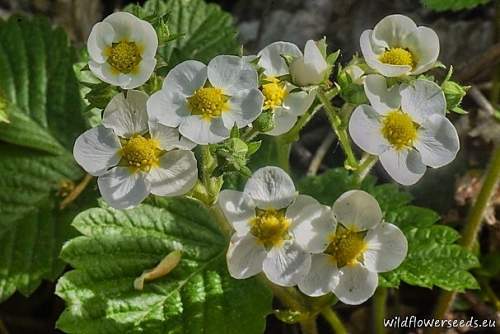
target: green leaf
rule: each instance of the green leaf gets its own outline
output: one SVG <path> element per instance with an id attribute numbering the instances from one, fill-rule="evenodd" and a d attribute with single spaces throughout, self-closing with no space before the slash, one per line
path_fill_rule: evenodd
<path id="1" fill-rule="evenodd" d="M 56 293 L 66 301 L 67 307 L 58 321 L 58 327 L 68 333 L 90 334 L 95 333 L 205 333 L 239 333 L 243 334 L 262 333 L 265 327 L 265 316 L 271 312 L 271 293 L 255 279 L 235 280 L 228 275 L 225 261 L 226 241 L 208 211 L 196 201 L 184 199 L 157 199 L 134 209 L 123 211 L 110 208 L 96 208 L 85 211 L 75 218 L 73 225 L 84 235 L 72 240 L 64 246 L 61 256 L 75 268 L 58 281 Z M 176 249 L 182 251 L 182 259 L 178 266 L 166 276 L 146 283 L 142 291 L 135 290 L 133 286 L 134 279 L 144 271 L 157 265 L 167 254 Z"/>
<path id="2" fill-rule="evenodd" d="M 167 23 L 170 35 L 178 36 L 175 40 L 171 40 L 163 46 L 160 46 L 159 53 L 168 63 L 168 67 L 171 68 L 181 62 L 188 59 L 192 59 L 207 63 L 214 57 L 221 54 L 238 54 L 239 50 L 239 45 L 236 38 L 237 33 L 233 23 L 232 16 L 228 13 L 224 12 L 218 5 L 205 3 L 203 0 L 149 0 L 144 5 L 140 16 L 147 17 L 155 13 L 158 15 L 167 14 Z M 124 10 L 132 10 L 134 7 L 128 7 Z"/>
<path id="3" fill-rule="evenodd" d="M 72 150 L 74 140 L 82 131 L 86 125 L 81 115 L 82 103 L 76 78 L 73 71 L 72 66 L 76 59 L 76 54 L 63 30 L 59 28 L 54 29 L 46 19 L 38 18 L 30 19 L 23 17 L 11 17 L 7 22 L 0 21 L 0 86 L 0 90 L 5 94 L 6 98 L 39 125 L 44 128 L 66 148 Z"/>
<path id="4" fill-rule="evenodd" d="M 456 230 L 444 225 L 435 224 L 439 219 L 439 215 L 431 210 L 410 205 L 412 197 L 409 193 L 399 190 L 398 186 L 391 184 L 375 185 L 372 179 L 365 180 L 361 185 L 357 184 L 353 175 L 344 169 L 332 169 L 319 176 L 307 177 L 299 181 L 298 188 L 301 193 L 311 195 L 324 204 L 331 205 L 344 192 L 353 189 L 362 189 L 370 193 L 376 198 L 382 209 L 385 221 L 397 225 L 404 233 L 408 241 L 409 248 L 407 258 L 398 268 L 391 272 L 381 274 L 379 285 L 387 287 L 398 287 L 401 281 L 411 285 L 431 288 L 437 286 L 446 290 L 461 291 L 468 289 L 478 288 L 477 281 L 467 270 L 479 266 L 478 260 L 472 253 L 455 243 L 461 237 Z"/>
<path id="5" fill-rule="evenodd" d="M 457 11 L 467 9 L 471 9 L 481 5 L 487 4 L 491 0 L 421 0 L 424 6 L 430 9 L 437 11 L 444 11 L 448 10 Z"/>
<path id="6" fill-rule="evenodd" d="M 45 19 L 37 18 L 12 17 L 7 21 L 0 21 L 0 90 L 8 105 L 9 124 L 0 123 L 0 264 L 0 300 L 4 300 L 17 290 L 26 295 L 32 292 L 40 283 L 42 279 L 54 279 L 62 272 L 64 264 L 58 257 L 62 243 L 73 235 L 70 225 L 76 207 L 84 207 L 82 202 L 75 203 L 65 210 L 59 210 L 59 203 L 62 199 L 59 194 L 63 184 L 73 184 L 83 177 L 83 172 L 74 161 L 71 152 L 75 137 L 85 130 L 85 122 L 81 113 L 82 104 L 77 80 L 73 71 L 73 63 L 76 59 L 74 50 L 63 30 L 54 27 Z"/>

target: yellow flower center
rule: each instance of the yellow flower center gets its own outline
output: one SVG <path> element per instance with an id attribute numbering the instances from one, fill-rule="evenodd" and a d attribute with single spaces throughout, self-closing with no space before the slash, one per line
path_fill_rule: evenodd
<path id="1" fill-rule="evenodd" d="M 282 105 L 286 96 L 288 95 L 285 84 L 278 79 L 274 77 L 269 77 L 264 80 L 268 82 L 262 85 L 262 92 L 265 98 L 263 110 L 272 110 Z"/>
<path id="2" fill-rule="evenodd" d="M 274 209 L 261 210 L 257 209 L 256 217 L 250 221 L 251 233 L 267 248 L 279 245 L 287 238 L 288 229 L 290 224 L 290 220 L 286 218 L 283 210 L 279 211 Z"/>
<path id="3" fill-rule="evenodd" d="M 146 138 L 140 135 L 135 135 L 126 141 L 121 150 L 122 160 L 128 166 L 135 172 L 139 171 L 148 171 L 152 168 L 158 166 L 161 149 L 157 140 Z"/>
<path id="4" fill-rule="evenodd" d="M 190 110 L 193 115 L 201 115 L 203 118 L 208 119 L 220 117 L 222 113 L 228 110 L 228 97 L 223 94 L 223 90 L 219 88 L 211 87 L 206 87 L 197 89 L 191 97 L 188 97 L 188 105 Z"/>
<path id="5" fill-rule="evenodd" d="M 397 47 L 395 48 L 391 48 L 387 50 L 381 55 L 380 54 L 379 60 L 383 63 L 394 65 L 408 65 L 414 67 L 415 63 L 416 63 L 414 55 L 406 49 Z"/>
<path id="6" fill-rule="evenodd" d="M 132 72 L 141 61 L 141 55 L 140 48 L 133 42 L 121 41 L 117 43 L 113 43 L 111 47 L 107 51 L 108 58 L 107 62 L 116 70 L 122 73 L 126 74 Z"/>
<path id="7" fill-rule="evenodd" d="M 412 146 L 417 136 L 417 126 L 409 115 L 399 110 L 394 110 L 390 112 L 383 118 L 381 132 L 385 139 L 397 150 L 413 147 Z"/>
<path id="8" fill-rule="evenodd" d="M 332 256 L 339 268 L 340 268 L 346 265 L 353 265 L 359 262 L 362 258 L 362 256 L 367 247 L 367 245 L 363 237 L 363 233 L 359 232 L 339 226 L 333 236 L 332 234 L 330 243 L 325 252 L 326 253 Z"/>

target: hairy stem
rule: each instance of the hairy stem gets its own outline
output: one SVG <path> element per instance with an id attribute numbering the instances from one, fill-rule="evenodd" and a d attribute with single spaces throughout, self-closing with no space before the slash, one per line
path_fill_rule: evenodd
<path id="1" fill-rule="evenodd" d="M 62 211 L 64 209 L 78 198 L 79 196 L 85 189 L 93 178 L 93 176 L 89 174 L 86 174 L 84 178 L 82 180 L 64 199 L 60 204 L 59 207 Z"/>
<path id="2" fill-rule="evenodd" d="M 301 116 L 300 117 L 291 130 L 281 136 L 281 139 L 286 143 L 291 143 L 298 140 L 300 132 L 309 122 L 320 108 L 321 104 L 317 103 L 313 103 L 306 113 Z"/>
<path id="3" fill-rule="evenodd" d="M 330 123 L 335 133 L 346 156 L 346 169 L 356 170 L 358 166 L 358 162 L 353 152 L 349 136 L 347 132 L 347 127 L 342 120 L 338 113 L 336 109 L 332 104 L 329 98 L 325 94 L 323 91 L 318 92 L 318 97 L 322 104 L 325 110 Z"/>
<path id="4" fill-rule="evenodd" d="M 462 233 L 461 245 L 467 250 L 471 250 L 473 246 L 482 223 L 485 212 L 492 195 L 495 193 L 497 184 L 500 177 L 500 145 L 497 145 L 494 150 L 490 165 L 484 178 L 482 186 L 480 191 L 469 213 L 465 227 Z M 438 298 L 437 305 L 434 314 L 434 319 L 443 319 L 444 316 L 449 309 L 457 293 L 448 291 L 442 291 Z M 428 333 L 437 333 L 437 329 L 431 329 Z"/>
<path id="5" fill-rule="evenodd" d="M 201 145 L 201 172 L 202 182 L 207 191 L 208 195 L 208 201 L 210 202 L 205 204 L 211 205 L 217 197 L 216 191 L 217 191 L 214 187 L 212 180 L 212 173 L 215 167 L 215 160 L 211 154 L 209 145 Z"/>
<path id="6" fill-rule="evenodd" d="M 318 334 L 318 330 L 316 320 L 316 316 L 309 318 L 300 322 L 300 326 L 303 334 Z"/>
<path id="7" fill-rule="evenodd" d="M 386 330 L 384 324 L 384 320 L 386 316 L 386 308 L 388 292 L 386 288 L 379 287 L 376 291 L 373 300 L 373 315 L 374 329 L 376 334 L 385 334 Z"/>
<path id="8" fill-rule="evenodd" d="M 337 314 L 333 311 L 331 307 L 327 307 L 322 310 L 321 314 L 325 320 L 329 323 L 335 334 L 347 334 L 348 332 L 342 321 Z"/>
<path id="9" fill-rule="evenodd" d="M 373 155 L 366 154 L 362 158 L 358 167 L 356 171 L 357 179 L 358 183 L 361 183 L 366 177 L 369 173 L 370 171 L 378 160 L 378 157 Z"/>

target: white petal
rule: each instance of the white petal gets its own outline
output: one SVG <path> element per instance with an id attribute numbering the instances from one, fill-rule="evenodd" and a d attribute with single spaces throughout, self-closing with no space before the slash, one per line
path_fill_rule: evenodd
<path id="1" fill-rule="evenodd" d="M 153 168 L 150 172 L 148 176 L 151 186 L 151 193 L 160 196 L 178 196 L 183 195 L 190 191 L 194 186 L 198 178 L 197 162 L 193 152 L 185 150 L 176 150 L 164 153 L 159 162 L 159 167 Z"/>
<path id="2" fill-rule="evenodd" d="M 263 263 L 263 270 L 267 278 L 274 283 L 281 286 L 294 286 L 303 280 L 310 268 L 311 262 L 311 255 L 307 253 L 299 246 L 292 241 L 286 241 L 283 246 L 274 247 L 269 251 Z"/>
<path id="3" fill-rule="evenodd" d="M 135 134 L 143 134 L 148 131 L 148 118 L 146 110 L 146 103 L 148 99 L 148 95 L 141 91 L 132 90 L 127 92 L 127 97 L 125 98 L 124 94 L 120 93 L 114 96 L 104 110 L 102 124 L 106 127 L 114 130 L 116 135 L 127 138 L 132 136 Z"/>
<path id="4" fill-rule="evenodd" d="M 398 267 L 403 261 L 407 255 L 408 245 L 406 237 L 398 227 L 392 224 L 386 223 L 382 223 L 377 225 L 374 229 L 369 230 L 365 238 L 365 242 L 367 243 L 367 249 L 364 253 L 364 264 L 368 270 L 375 272 L 385 272 L 390 271 Z"/>
<path id="5" fill-rule="evenodd" d="M 143 58 L 135 69 L 131 72 L 127 74 L 131 79 L 125 85 L 121 85 L 123 89 L 133 89 L 138 87 L 142 85 L 148 81 L 154 71 L 156 64 L 156 58 Z"/>
<path id="6" fill-rule="evenodd" d="M 226 256 L 228 265 L 228 269 L 231 276 L 237 279 L 244 279 L 256 275 L 262 271 L 263 262 L 266 257 L 266 252 L 264 247 L 258 243 L 257 239 L 251 235 L 248 235 L 244 237 L 240 237 L 235 234 L 232 238 Z"/>
<path id="7" fill-rule="evenodd" d="M 213 144 L 221 142 L 229 137 L 229 130 L 224 126 L 222 118 L 214 118 L 210 120 L 204 119 L 200 116 L 196 115 L 192 115 L 183 120 L 179 128 L 180 133 L 188 139 L 198 144 L 202 145 Z"/>
<path id="8" fill-rule="evenodd" d="M 284 99 L 283 103 L 283 107 L 289 111 L 292 114 L 296 116 L 300 116 L 304 114 L 309 108 L 313 102 L 316 95 L 312 92 L 308 93 L 304 91 L 299 91 L 291 93 Z"/>
<path id="9" fill-rule="evenodd" d="M 385 151 L 388 148 L 389 144 L 383 136 L 381 132 L 380 116 L 370 105 L 359 105 L 354 111 L 351 116 L 349 123 L 349 132 L 354 142 L 363 150 L 373 155 L 378 155 Z"/>
<path id="10" fill-rule="evenodd" d="M 301 282 L 299 282 L 298 287 L 302 293 L 312 297 L 317 297 L 332 292 L 339 282 L 339 272 L 334 261 L 333 262 L 329 255 L 323 254 L 313 254 L 311 257 L 311 266 L 309 272 Z"/>
<path id="11" fill-rule="evenodd" d="M 338 285 L 333 290 L 337 298 L 346 304 L 355 305 L 361 304 L 370 298 L 374 293 L 378 284 L 378 274 L 370 271 L 361 264 L 351 266 L 345 266 L 340 269 L 340 276 Z"/>
<path id="12" fill-rule="evenodd" d="M 147 109 L 148 115 L 151 121 L 163 124 L 167 126 L 176 127 L 181 123 L 182 119 L 190 115 L 190 111 L 188 110 L 186 97 L 178 92 L 173 92 L 169 90 L 162 89 L 151 96 L 147 102 Z"/>
<path id="13" fill-rule="evenodd" d="M 444 94 L 441 88 L 436 83 L 426 80 L 418 79 L 411 85 L 407 86 L 401 90 L 401 107 L 403 111 L 411 115 L 414 121 L 421 124 L 430 116 L 436 114 L 444 116 L 446 112 L 446 102 Z"/>
<path id="14" fill-rule="evenodd" d="M 393 179 L 400 184 L 405 185 L 411 185 L 416 183 L 424 175 L 426 168 L 422 161 L 420 153 L 415 150 L 406 150 L 396 151 L 392 149 L 388 149 L 379 156 L 381 163 L 384 168 Z"/>
<path id="15" fill-rule="evenodd" d="M 191 96 L 196 89 L 203 87 L 207 79 L 207 66 L 199 61 L 191 60 L 187 60 L 175 66 L 167 75 L 163 83 L 162 91 L 180 93 L 185 96 Z"/>
<path id="16" fill-rule="evenodd" d="M 210 82 L 214 87 L 221 88 L 228 95 L 232 96 L 243 90 L 258 88 L 258 77 L 256 69 L 240 57 L 225 55 L 220 55 L 212 59 L 208 65 L 207 73 Z"/>
<path id="17" fill-rule="evenodd" d="M 246 235 L 250 230 L 249 222 L 256 216 L 255 206 L 249 196 L 242 192 L 231 190 L 224 190 L 219 193 L 218 204 L 228 221 L 233 227 L 238 235 Z"/>
<path id="18" fill-rule="evenodd" d="M 101 80 L 112 85 L 121 87 L 127 84 L 131 80 L 130 77 L 113 69 L 110 64 L 106 62 L 101 64 L 96 62 L 90 59 L 88 63 L 90 69 L 93 74 Z"/>
<path id="19" fill-rule="evenodd" d="M 370 102 L 371 106 L 379 113 L 383 115 L 387 113 L 392 110 L 397 109 L 401 106 L 401 98 L 398 85 L 394 85 L 388 89 L 386 80 L 383 76 L 375 74 L 365 76 L 364 86 L 364 90 L 367 97 Z"/>
<path id="20" fill-rule="evenodd" d="M 139 19 L 135 16 L 127 12 L 115 12 L 105 18 L 103 21 L 109 24 L 114 28 L 115 34 L 113 42 L 119 42 L 123 40 L 133 40 L 132 37 L 134 32 L 137 28 Z"/>
<path id="21" fill-rule="evenodd" d="M 258 53 L 258 57 L 260 57 L 258 64 L 264 69 L 264 74 L 267 76 L 280 76 L 284 75 L 289 74 L 289 70 L 287 65 L 285 61 L 282 57 L 282 55 L 288 55 L 294 57 L 301 57 L 302 53 L 296 45 L 292 43 L 279 41 L 268 45 Z"/>
<path id="22" fill-rule="evenodd" d="M 397 14 L 387 16 L 377 23 L 373 31 L 373 39 L 377 41 L 378 45 L 382 41 L 386 43 L 388 47 L 403 47 L 402 42 L 413 32 L 417 29 L 417 27 L 413 20 L 406 16 Z"/>
<path id="23" fill-rule="evenodd" d="M 280 107 L 273 111 L 274 115 L 274 128 L 265 134 L 273 136 L 278 136 L 288 132 L 288 131 L 292 129 L 295 124 L 297 120 L 297 116 L 293 115 L 289 110 L 282 108 L 284 107 Z"/>
<path id="24" fill-rule="evenodd" d="M 255 89 L 241 91 L 232 96 L 229 100 L 229 109 L 221 114 L 226 128 L 230 129 L 236 124 L 239 129 L 251 123 L 261 114 L 263 105 L 264 97 L 260 90 Z"/>
<path id="25" fill-rule="evenodd" d="M 291 229 L 297 244 L 307 251 L 313 253 L 319 253 L 325 250 L 329 243 L 329 237 L 331 233 L 335 231 L 335 222 L 331 211 L 329 207 L 322 205 L 313 198 L 305 195 L 299 195 L 292 205 L 286 210 L 286 217 L 292 220 Z"/>
<path id="26" fill-rule="evenodd" d="M 365 30 L 361 35 L 360 40 L 360 44 L 363 56 L 367 64 L 381 74 L 388 77 L 398 77 L 407 74 L 411 73 L 411 66 L 403 65 L 394 65 L 382 63 L 378 60 L 379 55 L 374 52 L 372 43 L 371 38 L 373 31 L 371 30 Z"/>
<path id="27" fill-rule="evenodd" d="M 319 83 L 324 77 L 323 73 L 328 69 L 328 64 L 322 54 L 317 45 L 315 41 L 311 40 L 308 40 L 304 49 L 304 62 L 309 68 L 313 69 L 316 76 L 317 74 L 319 81 L 315 83 Z"/>
<path id="28" fill-rule="evenodd" d="M 364 191 L 358 190 L 352 190 L 344 193 L 334 202 L 332 209 L 337 222 L 347 227 L 360 231 L 369 229 L 381 222 L 382 218 L 382 211 L 376 199 L 371 195 Z"/>
<path id="29" fill-rule="evenodd" d="M 427 27 L 419 27 L 414 31 L 405 40 L 404 45 L 414 53 L 417 59 L 417 64 L 412 74 L 420 74 L 425 72 L 434 66 L 438 58 L 440 50 L 439 38 L 435 31 Z"/>
<path id="30" fill-rule="evenodd" d="M 76 161 L 85 171 L 94 176 L 99 176 L 105 174 L 109 168 L 117 165 L 121 158 L 120 153 L 121 146 L 118 138 L 111 129 L 106 128 L 102 126 L 99 126 L 88 130 L 78 137 L 74 145 L 73 154 Z"/>
<path id="31" fill-rule="evenodd" d="M 438 168 L 448 164 L 455 159 L 457 153 L 460 147 L 458 133 L 453 125 L 445 116 L 437 115 L 432 115 L 425 121 L 419 129 L 417 142 L 415 144 L 416 149 L 420 152 L 422 158 L 422 162 L 426 165 L 434 168 Z"/>
<path id="32" fill-rule="evenodd" d="M 147 197 L 150 191 L 150 186 L 146 179 L 146 175 L 140 172 L 136 173 L 132 173 L 128 167 L 116 167 L 98 178 L 98 186 L 102 196 L 107 203 L 112 207 L 118 209 L 127 209 L 138 205 Z"/>
<path id="33" fill-rule="evenodd" d="M 245 193 L 252 198 L 258 208 L 265 209 L 271 208 L 276 209 L 284 208 L 291 204 L 296 196 L 295 186 L 292 180 L 288 174 L 280 168 L 272 166 L 270 166 L 257 169 L 253 174 L 246 184 L 244 190 Z"/>
<path id="34" fill-rule="evenodd" d="M 134 42 L 140 46 L 142 50 L 142 58 L 155 58 L 158 46 L 158 38 L 155 30 L 153 26 L 148 22 L 144 20 L 139 20 L 136 26 L 138 28 L 134 32 L 134 37 L 133 35 Z"/>
<path id="35" fill-rule="evenodd" d="M 105 22 L 99 22 L 93 26 L 87 42 L 87 48 L 90 58 L 99 63 L 104 63 L 107 59 L 105 52 L 107 48 L 112 46 L 113 41 L 114 37 L 114 31 L 113 27 L 109 24 Z"/>
<path id="36" fill-rule="evenodd" d="M 160 124 L 155 122 L 151 122 L 149 126 L 151 138 L 158 140 L 162 149 L 168 151 L 178 148 L 176 149 L 192 150 L 196 145 L 195 143 L 180 135 L 178 129 Z"/>

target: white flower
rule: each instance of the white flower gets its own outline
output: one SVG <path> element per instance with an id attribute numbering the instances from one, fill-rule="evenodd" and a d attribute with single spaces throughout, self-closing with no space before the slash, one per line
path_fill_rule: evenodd
<path id="1" fill-rule="evenodd" d="M 309 269 L 311 261 L 309 250 L 305 248 L 315 236 L 302 232 L 303 226 L 320 224 L 330 219 L 330 211 L 328 207 L 321 205 L 311 197 L 297 194 L 292 180 L 282 169 L 275 167 L 265 167 L 256 171 L 246 184 L 243 192 L 225 190 L 220 193 L 218 204 L 235 230 L 227 254 L 228 269 L 232 277 L 239 279 L 251 277 L 263 271 L 269 280 L 276 284 L 284 286 L 294 286 L 302 279 Z"/>
<path id="2" fill-rule="evenodd" d="M 236 56 L 221 55 L 212 59 L 207 66 L 200 62 L 192 60 L 185 61 L 172 69 L 165 78 L 162 89 L 151 96 L 148 102 L 147 107 L 150 118 L 167 126 L 178 127 L 181 134 L 198 144 L 211 144 L 220 142 L 229 137 L 230 131 L 235 124 L 239 128 L 246 126 L 256 119 L 262 111 L 263 97 L 258 88 L 257 72 L 253 67 L 241 58 Z"/>
<path id="3" fill-rule="evenodd" d="M 349 76 L 351 79 L 352 83 L 356 84 L 357 85 L 362 85 L 364 80 L 364 77 L 365 73 L 363 69 L 357 65 L 353 64 L 352 65 L 348 65 L 345 69 L 345 71 Z"/>
<path id="4" fill-rule="evenodd" d="M 377 273 L 390 271 L 398 267 L 406 257 L 408 245 L 404 234 L 393 224 L 382 222 L 382 212 L 375 198 L 363 191 L 353 190 L 345 193 L 334 203 L 332 209 L 334 218 L 327 224 L 321 220 L 321 224 L 311 225 L 305 224 L 301 232 L 317 236 L 311 243 L 321 249 L 321 253 L 313 254 L 310 271 L 298 286 L 301 291 L 310 296 L 318 296 L 333 292 L 343 302 L 347 304 L 361 304 L 372 296 L 378 284 L 378 277 Z"/>
<path id="5" fill-rule="evenodd" d="M 276 42 L 267 46 L 258 53 L 259 60 L 258 65 L 263 68 L 264 72 L 263 84 L 261 89 L 264 96 L 264 110 L 273 111 L 275 127 L 265 134 L 276 136 L 286 133 L 293 127 L 297 120 L 297 117 L 304 114 L 313 102 L 315 95 L 311 92 L 307 92 L 297 89 L 298 87 L 287 81 L 282 77 L 291 74 L 288 66 L 282 56 L 289 56 L 297 58 L 303 57 L 302 53 L 296 45 L 288 42 Z"/>
<path id="6" fill-rule="evenodd" d="M 89 174 L 98 177 L 98 186 L 105 201 L 114 208 L 122 209 L 136 206 L 146 198 L 149 193 L 161 196 L 178 196 L 186 193 L 195 185 L 198 176 L 196 159 L 191 151 L 195 144 L 181 137 L 176 129 L 153 123 L 148 124 L 146 109 L 147 94 L 132 90 L 127 92 L 126 98 L 122 93 L 114 96 L 104 111 L 102 124 L 85 132 L 76 140 L 73 153 L 76 160 Z"/>
<path id="7" fill-rule="evenodd" d="M 304 55 L 300 55 L 298 58 L 294 59 L 290 66 L 290 71 L 293 82 L 300 86 L 304 86 L 317 85 L 322 83 L 327 79 L 326 76 L 328 72 L 329 66 L 324 56 L 318 46 L 316 42 L 312 40 L 307 40 L 304 50 Z"/>
<path id="8" fill-rule="evenodd" d="M 360 43 L 362 52 L 366 62 L 369 66 L 381 74 L 388 77 L 396 77 L 404 75 L 415 75 L 420 74 L 432 68 L 436 63 L 439 53 L 439 39 L 436 33 L 431 29 L 423 26 L 417 27 L 415 23 L 408 17 L 401 15 L 391 15 L 384 18 L 375 26 L 373 30 L 365 30 L 360 37 Z"/>
<path id="9" fill-rule="evenodd" d="M 459 140 L 457 132 L 452 123 L 445 117 L 446 111 L 446 100 L 440 87 L 431 81 L 423 80 L 417 80 L 409 85 L 395 85 L 390 88 L 387 87 L 385 78 L 379 75 L 369 75 L 365 77 L 364 88 L 371 105 L 361 105 L 354 110 L 349 123 L 349 132 L 354 142 L 365 151 L 373 155 L 378 155 L 382 165 L 394 180 L 403 185 L 410 185 L 416 183 L 424 174 L 427 166 L 435 168 L 441 167 L 451 162 L 455 157 L 459 149 Z"/>
<path id="10" fill-rule="evenodd" d="M 158 45 L 158 39 L 155 31 L 151 24 L 125 12 L 118 12 L 110 15 L 101 22 L 94 25 L 88 39 L 87 46 L 90 59 L 88 64 L 91 71 L 100 79 L 112 85 L 119 86 L 124 89 L 133 89 L 145 83 L 150 77 L 156 65 L 155 57 Z"/>

